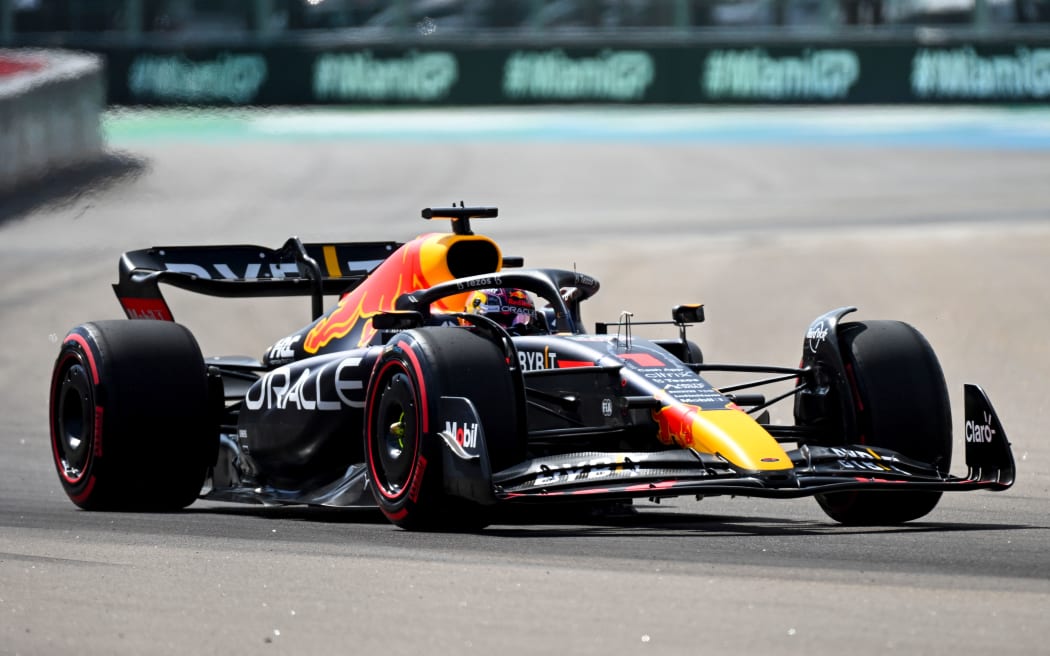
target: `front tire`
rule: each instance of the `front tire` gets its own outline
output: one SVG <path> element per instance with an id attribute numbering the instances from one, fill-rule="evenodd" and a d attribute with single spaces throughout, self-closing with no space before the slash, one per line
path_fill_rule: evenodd
<path id="1" fill-rule="evenodd" d="M 88 323 L 74 328 L 64 339 L 54 366 L 50 390 L 50 428 L 53 459 L 64 491 L 77 506 L 89 510 L 176 510 L 191 504 L 198 496 L 219 436 L 211 406 L 204 360 L 196 341 L 186 327 L 166 321 L 123 320 Z"/>
<path id="2" fill-rule="evenodd" d="M 464 328 L 431 328 L 404 332 L 393 338 L 376 364 L 367 390 L 365 424 L 365 453 L 371 487 L 378 506 L 390 521 L 404 529 L 445 530 L 480 530 L 490 521 L 487 507 L 445 493 L 443 471 L 443 445 L 437 433 L 444 428 L 438 409 L 441 395 L 470 398 L 479 416 L 494 472 L 524 458 L 524 441 L 518 421 L 518 402 L 504 353 L 492 342 Z"/>
<path id="3" fill-rule="evenodd" d="M 847 322 L 839 326 L 839 340 L 852 397 L 843 401 L 853 404 L 857 422 L 857 433 L 852 442 L 891 449 L 911 458 L 935 465 L 943 475 L 950 469 L 952 450 L 952 429 L 949 397 L 942 370 L 933 349 L 919 331 L 905 323 L 893 321 Z M 941 492 L 865 492 L 818 494 L 817 501 L 828 516 L 837 521 L 853 525 L 893 525 L 920 518 L 931 512 L 941 498 Z"/>

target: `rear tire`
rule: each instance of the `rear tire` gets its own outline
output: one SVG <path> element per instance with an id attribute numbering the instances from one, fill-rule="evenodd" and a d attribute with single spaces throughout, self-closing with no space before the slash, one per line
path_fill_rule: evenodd
<path id="1" fill-rule="evenodd" d="M 952 434 L 949 396 L 937 357 L 925 338 L 913 326 L 897 321 L 847 322 L 839 326 L 839 339 L 849 384 L 852 389 L 852 402 L 857 418 L 857 433 L 852 442 L 890 449 L 917 460 L 935 465 L 942 474 L 946 474 L 951 464 Z M 823 510 L 834 520 L 851 525 L 886 525 L 902 523 L 922 517 L 932 511 L 941 497 L 941 492 L 865 492 L 818 494 L 817 500 Z"/>
<path id="2" fill-rule="evenodd" d="M 184 326 L 165 321 L 122 320 L 88 323 L 75 327 L 65 338 L 54 366 L 50 390 L 50 427 L 53 458 L 63 489 L 75 504 L 87 510 L 137 510 L 170 511 L 189 506 L 198 496 L 218 440 L 218 428 L 211 410 L 205 364 L 196 340 Z"/>
<path id="3" fill-rule="evenodd" d="M 365 420 L 365 449 L 370 483 L 376 502 L 388 519 L 402 528 L 416 530 L 479 530 L 490 522 L 489 508 L 445 493 L 443 475 L 443 444 L 437 434 L 445 427 L 438 411 L 440 396 L 454 396 L 470 398 L 479 415 L 493 472 L 506 467 L 524 458 L 524 440 L 518 425 L 519 407 L 505 356 L 494 343 L 463 328 L 430 328 L 408 331 L 395 336 L 377 362 L 368 387 Z"/>

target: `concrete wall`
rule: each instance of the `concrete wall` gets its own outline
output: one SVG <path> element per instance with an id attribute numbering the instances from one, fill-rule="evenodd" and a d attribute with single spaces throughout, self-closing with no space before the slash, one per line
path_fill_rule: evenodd
<path id="1" fill-rule="evenodd" d="M 84 53 L 41 50 L 0 50 L 0 194 L 39 180 L 52 172 L 95 159 L 101 155 L 103 142 L 99 117 L 105 106 L 105 81 L 102 58 L 96 55 Z"/>

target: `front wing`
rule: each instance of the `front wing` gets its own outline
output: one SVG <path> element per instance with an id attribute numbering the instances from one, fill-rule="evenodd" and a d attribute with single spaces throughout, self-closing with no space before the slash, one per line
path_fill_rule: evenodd
<path id="1" fill-rule="evenodd" d="M 615 497 L 656 497 L 686 495 L 730 495 L 787 498 L 794 498 L 832 492 L 864 490 L 929 490 L 958 491 L 982 489 L 1003 490 L 1013 485 L 1013 471 L 970 470 L 966 477 L 942 476 L 933 468 L 890 451 L 857 445 L 852 447 L 805 447 L 787 452 L 794 464 L 794 469 L 767 473 L 736 471 L 723 459 L 691 450 L 680 450 L 651 453 L 630 453 L 608 454 L 584 453 L 536 459 L 496 475 L 493 480 L 497 499 L 510 500 L 580 495 L 599 495 Z"/>
<path id="2" fill-rule="evenodd" d="M 794 466 L 790 469 L 770 472 L 738 471 L 720 456 L 684 449 L 655 452 L 617 453 L 578 453 L 533 459 L 491 476 L 496 499 L 509 501 L 590 495 L 613 497 L 657 497 L 687 495 L 733 495 L 780 498 L 793 498 L 843 491 L 962 491 L 984 489 L 1001 492 L 1014 484 L 1015 468 L 1009 441 L 983 390 L 973 384 L 965 387 L 966 414 L 965 427 L 967 476 L 961 477 L 943 474 L 949 464 L 923 463 L 886 449 L 864 445 L 841 446 L 804 446 L 787 452 Z"/>

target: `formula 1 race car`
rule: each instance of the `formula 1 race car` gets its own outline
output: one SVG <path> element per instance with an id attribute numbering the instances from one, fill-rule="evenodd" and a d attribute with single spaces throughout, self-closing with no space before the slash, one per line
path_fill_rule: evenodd
<path id="1" fill-rule="evenodd" d="M 635 322 L 626 314 L 587 333 L 581 319 L 581 303 L 599 291 L 598 280 L 574 271 L 524 268 L 522 258 L 506 257 L 494 241 L 471 231 L 470 220 L 498 215 L 495 208 L 461 206 L 424 210 L 424 219 L 451 219 L 452 233 L 428 233 L 407 242 L 304 244 L 294 237 L 278 250 L 246 245 L 157 247 L 124 253 L 114 290 L 129 320 L 79 324 L 63 339 L 50 387 L 51 447 L 61 483 L 74 504 L 86 509 L 179 510 L 198 498 L 259 503 L 337 506 L 377 505 L 392 522 L 407 529 L 476 530 L 492 522 L 492 509 L 509 503 L 618 502 L 639 498 L 728 495 L 786 498 L 813 496 L 832 519 L 849 524 L 894 524 L 922 517 L 934 508 L 944 490 L 1006 490 L 1014 483 L 1014 458 L 1000 422 L 981 388 L 966 385 L 964 429 L 967 475 L 951 476 L 952 432 L 948 393 L 938 360 L 924 337 L 910 325 L 894 321 L 843 322 L 851 307 L 826 312 L 807 327 L 799 367 L 707 363 L 685 328 L 704 319 L 703 305 L 679 305 L 668 322 Z M 192 333 L 176 322 L 158 287 L 160 283 L 221 297 L 311 296 L 314 320 L 299 331 L 275 341 L 260 360 L 244 356 L 204 358 Z M 542 302 L 538 331 L 518 335 L 489 316 L 463 310 L 472 293 L 495 288 L 522 289 Z M 678 337 L 648 340 L 634 335 L 638 326 L 672 324 Z M 722 372 L 744 372 L 759 379 L 716 388 L 705 377 Z M 769 421 L 769 405 L 792 401 L 794 423 L 777 426 Z M 326 311 L 325 295 L 340 296 Z"/>

